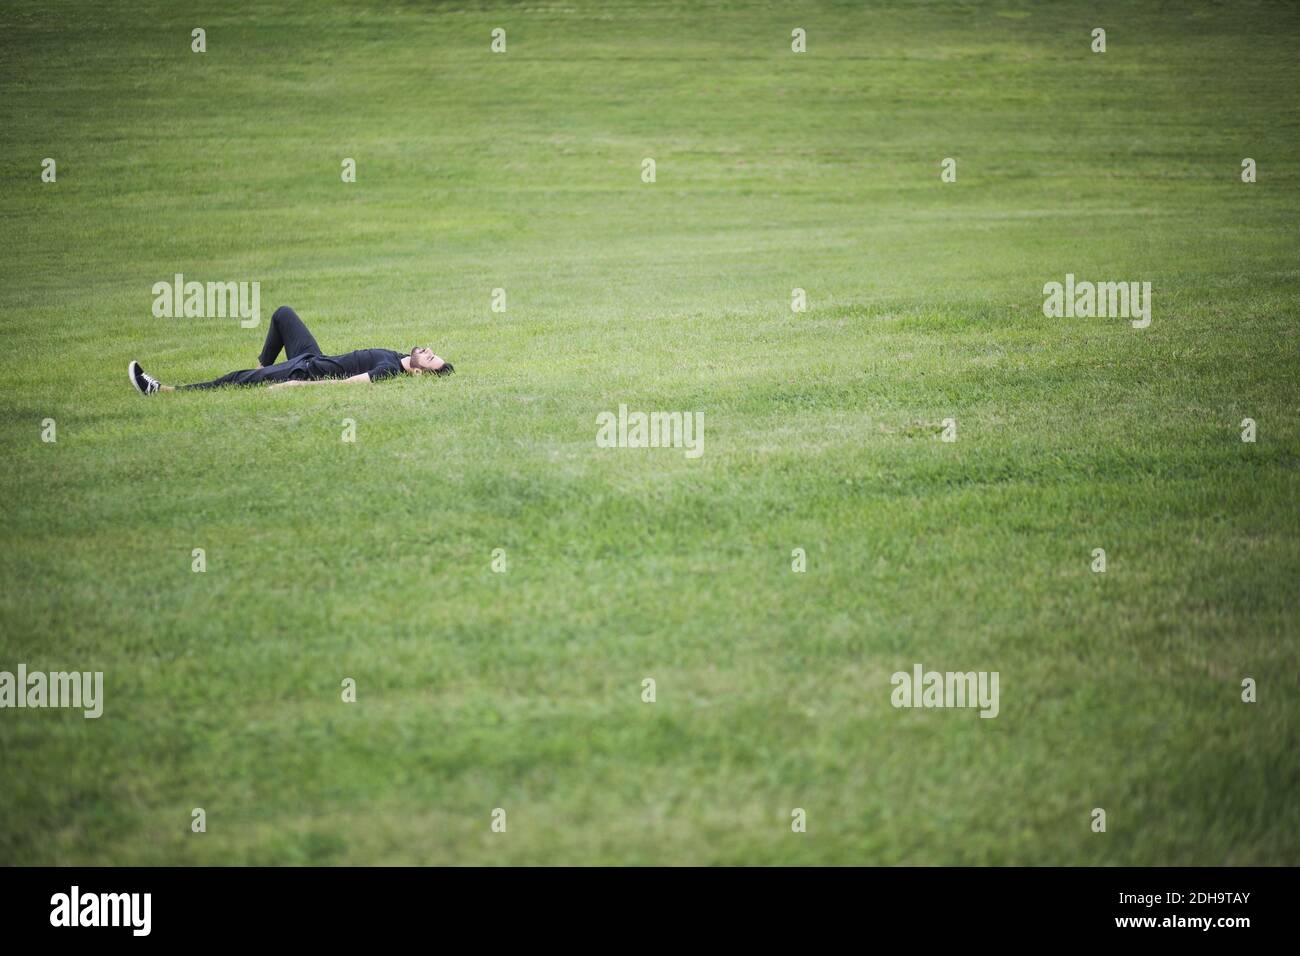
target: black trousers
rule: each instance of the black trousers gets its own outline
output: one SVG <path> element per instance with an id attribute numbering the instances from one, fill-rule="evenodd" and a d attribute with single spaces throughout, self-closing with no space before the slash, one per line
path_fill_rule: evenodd
<path id="1" fill-rule="evenodd" d="M 321 354 L 320 348 L 310 331 L 291 307 L 282 306 L 272 315 L 263 348 L 259 358 L 262 368 L 235 371 L 212 381 L 182 386 L 186 389 L 207 389 L 233 385 L 252 385 L 292 380 L 305 380 L 311 377 L 308 367 L 311 358 Z M 287 361 L 275 363 L 283 349 Z"/>

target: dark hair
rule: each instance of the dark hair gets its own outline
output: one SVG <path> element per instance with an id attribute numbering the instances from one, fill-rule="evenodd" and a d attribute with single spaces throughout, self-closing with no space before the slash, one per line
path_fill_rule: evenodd
<path id="1" fill-rule="evenodd" d="M 443 376 L 451 374 L 455 371 L 454 367 L 451 362 L 444 361 L 444 364 L 439 368 L 434 371 L 436 375 Z"/>

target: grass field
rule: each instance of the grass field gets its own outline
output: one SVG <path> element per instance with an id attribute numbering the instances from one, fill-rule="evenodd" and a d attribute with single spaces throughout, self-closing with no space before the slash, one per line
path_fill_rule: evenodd
<path id="1" fill-rule="evenodd" d="M 0 324 L 6 351 L 0 388 L 0 669 L 104 671 L 104 712 L 0 710 L 0 862 L 16 864 L 1300 864 L 1300 388 L 1300 113 L 1300 6 L 1284 3 L 1096 3 L 554 4 L 65 4 L 21 1 L 0 11 Z M 253 365 L 272 309 L 294 306 L 328 351 L 430 344 L 459 374 L 361 386 L 136 396 L 124 372 L 133 357 L 166 382 L 196 381 Z M 1000 713 L 891 707 L 891 673 L 925 668 L 1000 673 Z M 178 273 L 199 281 L 260 281 L 262 322 L 152 316 L 153 285 Z M 705 452 L 596 447 L 596 415 L 618 408 L 703 412 Z M 1081 279 L 1152 282 L 1152 322 L 1043 316 L 1044 283 Z M 1092 28 L 1107 29 L 1107 52 L 1090 52 Z M 1258 703 L 1241 702 L 1243 678 L 1258 682 Z M 192 28 L 206 29 L 206 53 L 190 52 Z"/>

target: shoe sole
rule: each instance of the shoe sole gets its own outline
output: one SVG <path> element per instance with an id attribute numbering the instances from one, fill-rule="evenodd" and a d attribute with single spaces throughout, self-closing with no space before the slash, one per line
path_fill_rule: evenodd
<path id="1" fill-rule="evenodd" d="M 137 362 L 133 360 L 128 366 L 128 379 L 135 390 L 140 394 L 144 395 L 146 392 L 142 389 L 140 387 L 135 375 L 135 369 L 137 365 Z"/>

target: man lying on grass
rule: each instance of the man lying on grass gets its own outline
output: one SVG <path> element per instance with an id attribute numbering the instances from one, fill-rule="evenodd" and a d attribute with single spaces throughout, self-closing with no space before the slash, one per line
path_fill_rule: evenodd
<path id="1" fill-rule="evenodd" d="M 257 369 L 235 371 L 209 382 L 178 386 L 182 389 L 208 389 L 231 385 L 257 385 L 265 383 L 273 387 L 339 382 L 375 382 L 400 374 L 418 375 L 428 372 L 441 376 L 454 372 L 454 367 L 427 348 L 415 347 L 407 354 L 385 349 L 362 349 L 334 356 L 325 356 L 307 327 L 292 309 L 286 306 L 276 310 L 272 317 Z M 128 368 L 131 384 L 143 395 L 177 390 L 175 386 L 165 385 L 143 371 L 138 362 L 133 360 Z M 287 360 L 274 365 L 282 348 Z"/>

